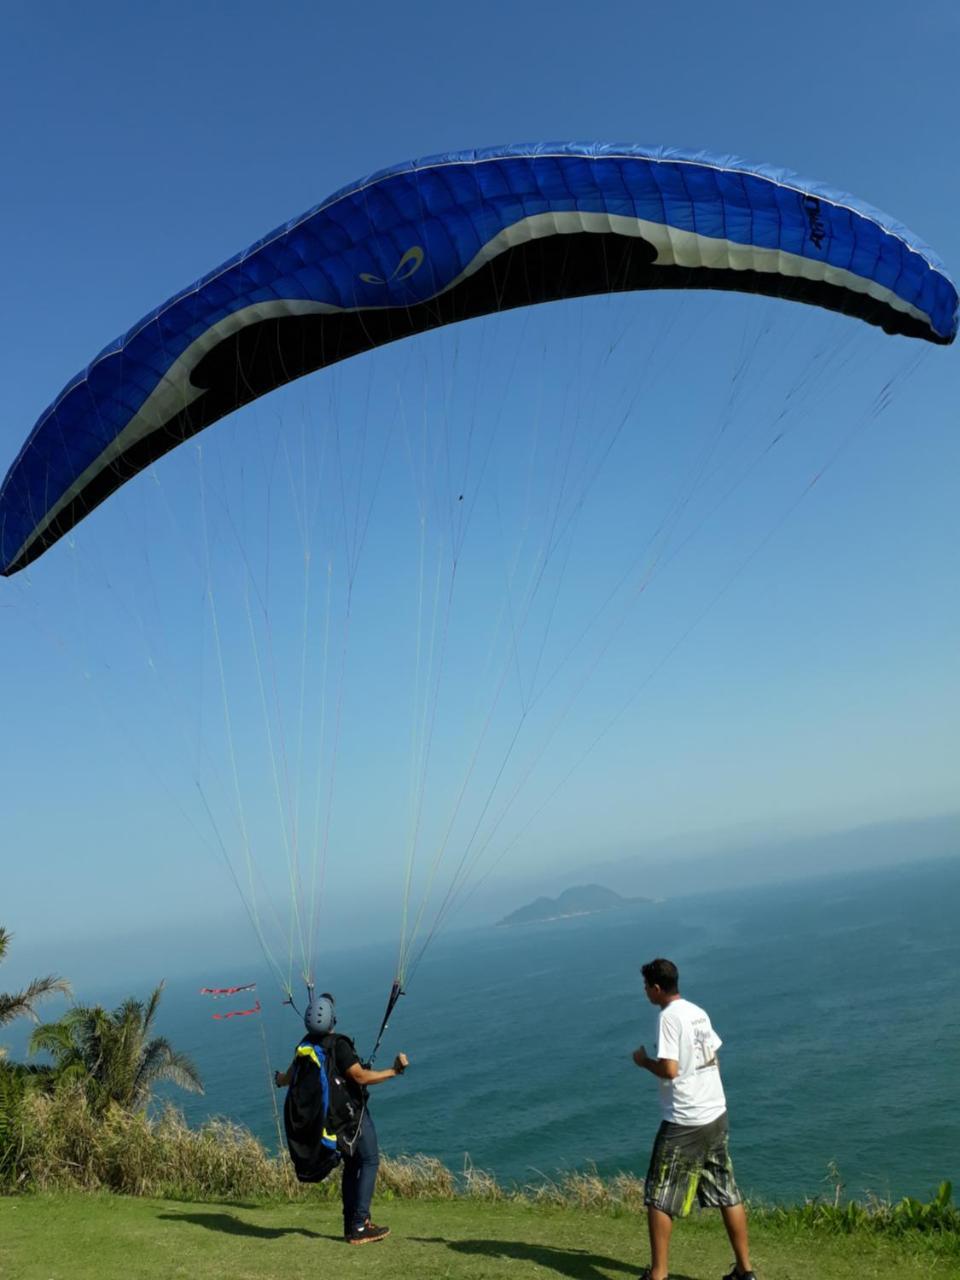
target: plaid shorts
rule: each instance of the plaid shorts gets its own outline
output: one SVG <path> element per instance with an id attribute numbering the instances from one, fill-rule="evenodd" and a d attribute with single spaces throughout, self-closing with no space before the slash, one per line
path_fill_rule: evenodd
<path id="1" fill-rule="evenodd" d="M 725 1113 L 713 1121 L 703 1126 L 684 1126 L 664 1121 L 657 1132 L 646 1179 L 644 1204 L 658 1209 L 672 1217 L 681 1217 L 689 1213 L 695 1200 L 703 1208 L 733 1206 L 743 1202 L 737 1186 L 728 1147 L 728 1125 Z"/>

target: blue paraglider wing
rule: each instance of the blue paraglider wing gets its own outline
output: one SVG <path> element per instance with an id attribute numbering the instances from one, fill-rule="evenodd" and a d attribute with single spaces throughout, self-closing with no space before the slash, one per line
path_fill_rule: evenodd
<path id="1" fill-rule="evenodd" d="M 373 175 L 278 229 L 165 303 L 97 356 L 41 416 L 0 488 L 0 573 L 10 575 L 30 563 L 129 478 L 181 442 L 256 397 L 298 376 L 403 337 L 492 311 L 595 293 L 662 288 L 734 289 L 795 299 L 850 314 L 892 332 L 949 344 L 957 332 L 958 292 L 934 254 L 905 229 L 857 200 L 778 170 L 700 153 L 595 144 L 538 144 L 459 153 L 417 161 Z"/>

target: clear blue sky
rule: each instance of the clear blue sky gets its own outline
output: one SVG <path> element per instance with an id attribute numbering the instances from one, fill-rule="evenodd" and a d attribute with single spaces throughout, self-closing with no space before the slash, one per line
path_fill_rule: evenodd
<path id="1" fill-rule="evenodd" d="M 136 482 L 21 578 L 0 585 L 0 856 L 4 868 L 0 919 L 25 939 L 87 938 L 236 917 L 238 897 L 218 857 L 213 827 L 236 856 L 245 823 L 272 891 L 284 901 L 283 838 L 275 795 L 330 848 L 324 911 L 353 927 L 358 883 L 382 920 L 396 919 L 411 798 L 411 721 L 415 714 L 417 626 L 423 663 L 433 612 L 418 603 L 417 495 L 427 495 L 427 571 L 449 575 L 449 536 L 468 515 L 445 654 L 423 817 L 421 865 L 442 836 L 453 798 L 470 777 L 439 883 L 446 885 L 485 802 L 528 696 L 593 618 L 598 627 L 528 714 L 505 775 L 537 765 L 476 868 L 530 884 L 553 864 L 571 867 L 690 831 L 821 829 L 955 809 L 960 709 L 956 654 L 960 452 L 956 353 L 891 339 L 838 317 L 753 299 L 662 297 L 579 303 L 446 332 L 310 380 L 237 416 Z M 324 6 L 285 3 L 32 5 L 10 0 L 0 50 L 3 281 L 1 471 L 44 407 L 100 347 L 181 286 L 350 180 L 413 156 L 521 139 L 594 139 L 702 147 L 778 164 L 852 192 L 903 221 L 960 272 L 954 84 L 960 20 L 952 0 L 834 4 L 827 10 L 742 2 L 718 6 L 439 4 Z M 529 626 L 503 621 L 504 581 L 535 573 L 559 466 L 556 438 L 569 442 L 569 475 L 587 477 L 605 439 L 612 447 L 550 567 Z M 251 668 L 241 543 L 259 561 L 269 499 L 272 657 Z M 333 511 L 341 497 L 349 519 L 367 525 L 340 682 L 347 557 Z M 317 505 L 308 661 L 301 669 L 303 557 L 297 522 L 302 495 Z M 661 550 L 648 590 L 600 609 L 624 572 L 635 589 Z M 873 422 L 868 409 L 888 373 L 898 375 L 893 405 Z M 231 734 L 224 733 L 216 627 L 230 685 Z M 722 440 L 689 502 L 685 485 L 722 426 Z M 329 661 L 323 666 L 325 565 L 332 560 Z M 465 507 L 437 483 L 446 446 Z M 266 680 L 273 748 L 265 753 L 258 676 Z M 683 508 L 666 544 L 653 535 L 678 496 Z M 785 404 L 789 434 L 768 456 L 762 451 Z M 324 814 L 334 740 L 336 769 L 329 829 Z M 332 462 L 334 427 L 341 432 L 343 485 Z M 217 615 L 204 602 L 209 555 Z M 232 741 L 244 807 L 233 799 Z"/>

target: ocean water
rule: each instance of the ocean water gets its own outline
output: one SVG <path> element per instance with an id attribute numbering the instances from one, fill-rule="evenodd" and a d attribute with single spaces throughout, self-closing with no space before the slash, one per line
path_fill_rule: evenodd
<path id="1" fill-rule="evenodd" d="M 428 1152 L 458 1170 L 466 1158 L 505 1181 L 523 1182 L 577 1168 L 643 1173 L 659 1114 L 655 1079 L 630 1062 L 634 1046 L 653 1043 L 655 1011 L 644 999 L 639 964 L 659 954 L 676 960 L 684 994 L 707 1009 L 724 1041 L 721 1064 L 731 1120 L 731 1144 L 739 1182 L 751 1196 L 784 1201 L 825 1192 L 828 1162 L 835 1161 L 849 1195 L 928 1196 L 944 1177 L 960 1183 L 960 859 L 820 880 L 635 905 L 603 914 L 514 929 L 491 927 L 437 938 L 393 1017 L 378 1063 L 385 1066 L 400 1048 L 412 1059 L 406 1076 L 375 1088 L 371 1101 L 382 1148 L 389 1153 Z M 301 1024 L 273 995 L 269 978 L 252 972 L 198 975 L 195 983 L 173 983 L 165 993 L 160 1030 L 193 1058 L 206 1079 L 205 1097 L 174 1093 L 191 1122 L 215 1114 L 233 1118 L 276 1146 L 278 1093 L 269 1085 L 269 1073 L 288 1064 Z M 317 981 L 337 994 L 341 1029 L 369 1051 L 392 979 L 391 951 L 373 949 L 335 957 Z M 196 994 L 202 984 L 259 979 L 263 1016 L 217 1022 L 210 1015 L 231 1006 Z"/>

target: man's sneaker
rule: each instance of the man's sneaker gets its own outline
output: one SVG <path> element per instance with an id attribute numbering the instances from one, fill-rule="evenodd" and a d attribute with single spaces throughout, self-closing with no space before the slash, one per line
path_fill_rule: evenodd
<path id="1" fill-rule="evenodd" d="M 347 1242 L 352 1245 L 358 1245 L 382 1240 L 391 1233 L 388 1227 L 375 1225 L 368 1218 L 363 1225 L 350 1231 L 345 1237 Z"/>
<path id="2" fill-rule="evenodd" d="M 751 1270 L 746 1272 L 740 1272 L 735 1263 L 733 1267 L 727 1275 L 723 1277 L 723 1280 L 757 1280 L 755 1272 Z"/>

